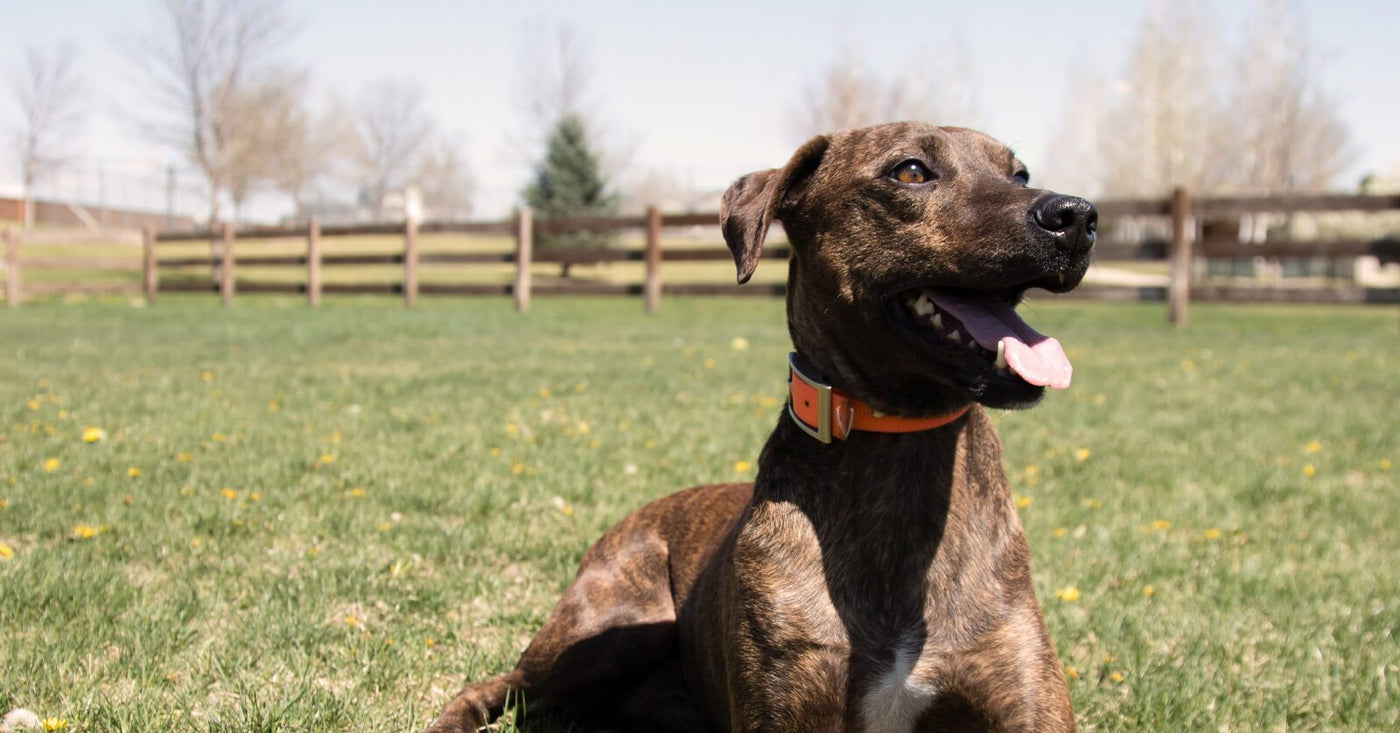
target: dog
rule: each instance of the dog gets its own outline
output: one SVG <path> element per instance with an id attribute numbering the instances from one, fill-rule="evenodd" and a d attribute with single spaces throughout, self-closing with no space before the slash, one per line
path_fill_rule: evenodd
<path id="1" fill-rule="evenodd" d="M 582 723 L 626 730 L 729 731 L 1074 730 L 1075 724 L 1063 671 L 1032 587 L 1028 546 L 1002 467 L 1000 443 L 984 408 L 1024 408 L 1040 401 L 1046 388 L 1067 388 L 1073 371 L 1059 343 L 1033 330 L 1013 310 L 1030 287 L 1065 293 L 1077 285 L 1088 267 L 1098 215 L 1089 201 L 1030 188 L 1025 168 L 1009 149 L 977 131 L 905 121 L 816 137 L 801 146 L 785 166 L 740 177 L 722 197 L 721 227 L 742 284 L 753 274 L 771 221 L 780 220 L 792 245 L 785 299 L 794 354 L 789 361 L 790 398 L 761 453 L 756 483 L 700 486 L 651 502 L 613 527 L 586 554 L 576 577 L 514 668 L 501 676 L 465 687 L 446 707 L 431 731 L 475 730 L 501 713 L 508 697 L 560 707 Z"/>

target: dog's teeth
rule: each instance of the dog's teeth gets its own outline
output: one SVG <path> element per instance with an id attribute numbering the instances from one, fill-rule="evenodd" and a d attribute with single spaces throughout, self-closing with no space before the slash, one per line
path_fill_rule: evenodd
<path id="1" fill-rule="evenodd" d="M 954 343 L 960 344 L 962 337 L 960 332 L 955 329 L 946 335 L 946 338 Z"/>
<path id="2" fill-rule="evenodd" d="M 931 321 L 931 324 L 934 329 L 941 331 L 943 328 L 943 324 L 942 320 L 941 313 L 935 313 Z"/>
<path id="3" fill-rule="evenodd" d="M 928 300 L 927 296 L 921 294 L 918 299 L 914 301 L 913 309 L 917 314 L 926 316 L 934 312 L 934 307 L 931 301 Z"/>
<path id="4" fill-rule="evenodd" d="M 1000 370 L 1007 370 L 1008 364 L 1005 355 L 1005 341 L 1003 340 L 998 342 L 995 363 L 995 367 Z"/>

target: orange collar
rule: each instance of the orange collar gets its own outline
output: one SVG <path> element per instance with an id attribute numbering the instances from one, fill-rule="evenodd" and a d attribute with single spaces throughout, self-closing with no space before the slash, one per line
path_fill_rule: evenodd
<path id="1" fill-rule="evenodd" d="M 800 429 L 823 443 L 830 443 L 833 436 L 844 441 L 854 430 L 885 433 L 902 433 L 929 430 L 946 425 L 963 416 L 970 407 L 965 406 L 947 414 L 923 418 L 906 418 L 884 414 L 846 393 L 804 373 L 799 366 L 800 357 L 794 352 L 789 354 L 789 393 L 788 412 Z"/>

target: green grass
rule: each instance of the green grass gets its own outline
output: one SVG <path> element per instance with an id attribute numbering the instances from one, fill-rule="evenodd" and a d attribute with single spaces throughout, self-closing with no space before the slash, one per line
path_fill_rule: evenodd
<path id="1" fill-rule="evenodd" d="M 0 545 L 0 654 L 0 712 L 19 706 L 68 721 L 71 730 L 404 730 L 422 727 L 462 682 L 509 668 L 598 534 L 642 502 L 690 484 L 745 478 L 780 409 L 787 339 L 779 300 L 665 300 L 661 316 L 645 317 L 639 299 L 538 300 L 527 318 L 509 311 L 509 300 L 431 300 L 411 313 L 391 299 L 334 299 L 312 312 L 293 299 L 247 297 L 223 311 L 213 297 L 163 297 L 158 308 L 137 309 L 104 298 L 66 306 L 47 301 L 0 313 Z M 1103 730 L 1393 729 L 1400 721 L 1400 510 L 1395 499 L 1400 460 L 1400 340 L 1395 309 L 1195 307 L 1189 330 L 1167 330 L 1161 306 L 1040 303 L 1025 306 L 1030 321 L 1062 339 L 1076 365 L 1075 386 L 1032 411 L 996 415 L 1034 555 L 1035 582 L 1084 727 Z M 86 427 L 104 430 L 101 442 L 84 443 Z"/>

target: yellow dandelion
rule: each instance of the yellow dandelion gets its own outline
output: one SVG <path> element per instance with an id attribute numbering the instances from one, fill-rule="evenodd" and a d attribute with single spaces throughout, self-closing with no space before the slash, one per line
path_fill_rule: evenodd
<path id="1" fill-rule="evenodd" d="M 506 431 L 509 435 L 516 436 L 519 432 L 519 425 L 512 423 L 506 425 Z"/>
<path id="2" fill-rule="evenodd" d="M 87 477 L 83 479 L 82 484 L 85 486 L 90 486 L 95 485 L 96 481 L 95 477 Z"/>
<path id="3" fill-rule="evenodd" d="M 1216 539 L 1220 537 L 1221 533 L 1219 529 L 1215 528 L 1211 528 L 1206 530 L 1203 534 L 1206 539 Z"/>
<path id="4" fill-rule="evenodd" d="M 574 387 L 574 392 L 580 394 L 586 392 L 588 386 L 584 383 L 576 383 Z"/>
<path id="5" fill-rule="evenodd" d="M 8 508 L 10 502 L 6 499 L 0 498 L 0 509 Z"/>
<path id="6" fill-rule="evenodd" d="M 206 370 L 201 373 L 201 380 L 207 383 L 213 381 L 214 377 L 213 372 Z"/>
<path id="7" fill-rule="evenodd" d="M 1067 586 L 1056 591 L 1055 596 L 1062 601 L 1071 602 L 1077 601 L 1080 597 L 1080 592 L 1075 586 Z"/>
<path id="8" fill-rule="evenodd" d="M 489 452 L 493 456 L 499 457 L 503 453 L 499 447 L 492 447 Z"/>
<path id="9" fill-rule="evenodd" d="M 524 472 L 525 466 L 521 463 L 517 462 L 513 463 L 510 469 L 512 475 L 519 475 Z"/>
<path id="10" fill-rule="evenodd" d="M 228 441 L 228 435 L 221 433 L 214 433 L 210 436 L 212 441 L 218 443 L 224 443 Z"/>
<path id="11" fill-rule="evenodd" d="M 72 531 L 72 536 L 76 539 L 85 540 L 90 539 L 98 535 L 102 531 L 100 527 L 84 524 L 77 524 Z"/>
<path id="12" fill-rule="evenodd" d="M 142 476 L 142 470 L 138 467 L 131 467 L 127 469 L 127 474 L 129 477 L 136 478 Z"/>
<path id="13" fill-rule="evenodd" d="M 1018 508 L 1028 508 L 1033 504 L 1034 498 L 1030 496 L 1021 495 L 1016 497 L 1015 503 Z"/>
<path id="14" fill-rule="evenodd" d="M 231 501 L 237 499 L 238 495 L 237 491 L 231 488 L 223 488 L 219 493 L 226 499 Z"/>
<path id="15" fill-rule="evenodd" d="M 320 456 L 318 460 L 320 464 L 329 464 L 334 463 L 337 459 L 337 454 L 332 453 L 328 453 Z"/>
<path id="16" fill-rule="evenodd" d="M 711 358 L 706 358 L 703 364 L 705 369 L 711 369 L 715 368 L 716 364 L 715 359 Z"/>
<path id="17" fill-rule="evenodd" d="M 551 392 L 549 388 L 546 387 L 539 390 L 539 398 L 548 398 L 551 396 Z"/>
<path id="18" fill-rule="evenodd" d="M 88 427 L 83 430 L 82 436 L 83 442 L 91 444 L 101 442 L 106 439 L 106 433 L 100 427 Z"/>
<path id="19" fill-rule="evenodd" d="M 179 452 L 176 457 L 177 461 L 182 462 L 191 462 L 193 459 L 193 454 L 186 452 Z"/>
<path id="20" fill-rule="evenodd" d="M 1038 472 L 1038 465 L 1034 464 L 1028 464 L 1024 470 L 1024 473 L 1028 476 L 1035 476 Z"/>
<path id="21" fill-rule="evenodd" d="M 760 406 L 770 408 L 775 407 L 779 404 L 779 400 L 777 398 L 770 396 L 766 396 L 759 398 L 758 403 Z"/>
<path id="22" fill-rule="evenodd" d="M 358 627 L 361 625 L 361 621 L 355 616 L 351 615 L 347 615 L 343 620 L 344 624 L 348 626 L 354 627 Z"/>
<path id="23" fill-rule="evenodd" d="M 432 638 L 427 638 L 425 641 L 425 645 L 427 648 L 431 648 L 435 646 L 435 640 Z"/>
<path id="24" fill-rule="evenodd" d="M 576 428 L 577 432 L 581 434 L 589 434 L 590 430 L 590 427 L 588 423 L 583 421 L 577 422 Z"/>
<path id="25" fill-rule="evenodd" d="M 1151 527 L 1156 530 L 1163 531 L 1170 529 L 1172 525 L 1170 521 L 1162 519 L 1158 519 L 1151 522 Z"/>
<path id="26" fill-rule="evenodd" d="M 1066 527 L 1056 527 L 1052 532 L 1052 536 L 1056 538 L 1062 538 L 1069 534 L 1069 529 Z"/>
<path id="27" fill-rule="evenodd" d="M 746 351 L 749 347 L 749 342 L 744 337 L 735 337 L 730 344 L 732 350 L 739 351 Z"/>
<path id="28" fill-rule="evenodd" d="M 254 502 L 259 502 L 262 497 L 260 493 L 255 491 L 250 493 L 248 497 L 249 501 Z"/>
<path id="29" fill-rule="evenodd" d="M 123 498 L 123 504 L 129 506 L 134 503 L 134 497 L 130 494 L 126 494 Z"/>
<path id="30" fill-rule="evenodd" d="M 1323 448 L 1322 444 L 1316 440 L 1312 440 L 1307 443 L 1304 448 L 1304 452 L 1309 454 L 1322 452 Z"/>
<path id="31" fill-rule="evenodd" d="M 1189 373 L 1195 371 L 1195 366 L 1194 362 L 1188 359 L 1181 362 L 1181 367 L 1183 371 Z"/>
<path id="32" fill-rule="evenodd" d="M 648 449 L 654 448 L 656 445 L 656 441 L 648 439 L 644 443 L 644 447 Z"/>
<path id="33" fill-rule="evenodd" d="M 1153 585 L 1149 584 L 1143 587 L 1143 594 L 1148 597 L 1152 597 L 1155 593 L 1155 589 Z"/>
<path id="34" fill-rule="evenodd" d="M 1082 462 L 1086 460 L 1090 457 L 1091 453 L 1090 449 L 1080 447 L 1075 452 L 1075 457 L 1076 461 Z"/>
<path id="35" fill-rule="evenodd" d="M 365 490 L 361 488 L 356 487 L 347 492 L 347 495 L 354 498 L 359 498 L 365 496 Z"/>
<path id="36" fill-rule="evenodd" d="M 1124 681 L 1124 677 L 1119 671 L 1114 671 L 1109 675 L 1109 679 L 1115 683 L 1120 683 Z"/>
<path id="37" fill-rule="evenodd" d="M 734 463 L 734 471 L 738 473 L 743 473 L 750 470 L 751 464 L 747 461 L 741 460 Z"/>
<path id="38" fill-rule="evenodd" d="M 330 439 L 333 444 L 337 444 L 341 443 L 342 439 L 342 435 L 339 431 L 335 431 L 332 435 Z"/>
<path id="39" fill-rule="evenodd" d="M 377 529 L 381 532 L 385 532 L 391 529 L 393 525 L 389 522 L 383 522 L 378 525 Z"/>
<path id="40" fill-rule="evenodd" d="M 1311 478 L 1315 476 L 1316 472 L 1316 468 L 1313 463 L 1309 463 L 1304 466 L 1303 471 L 1306 477 Z"/>
<path id="41" fill-rule="evenodd" d="M 27 404 L 28 409 L 32 411 L 36 411 L 40 409 L 41 405 L 40 401 L 29 401 Z"/>
<path id="42" fill-rule="evenodd" d="M 1070 665 L 1066 667 L 1065 674 L 1068 679 L 1075 680 L 1080 679 L 1080 674 L 1075 666 Z"/>
<path id="43" fill-rule="evenodd" d="M 0 543 L 0 560 L 11 560 L 15 555 L 15 550 L 9 545 L 4 543 Z"/>
<path id="44" fill-rule="evenodd" d="M 41 726 L 42 730 L 51 732 L 65 730 L 69 727 L 69 723 L 65 719 L 57 717 L 48 717 L 42 720 Z"/>
<path id="45" fill-rule="evenodd" d="M 69 415 L 68 410 L 60 410 L 57 415 L 59 419 L 64 420 L 68 419 Z"/>
<path id="46" fill-rule="evenodd" d="M 1387 471 L 1391 470 L 1392 466 L 1392 462 L 1388 459 L 1381 459 L 1379 462 L 1379 466 L 1382 471 Z"/>
<path id="47" fill-rule="evenodd" d="M 1102 501 L 1096 498 L 1091 498 L 1083 500 L 1082 505 L 1087 508 L 1092 509 L 1098 509 L 1102 507 Z"/>
<path id="48" fill-rule="evenodd" d="M 60 460 L 57 458 L 49 458 L 44 461 L 43 467 L 46 472 L 52 472 L 59 468 L 61 464 Z"/>

